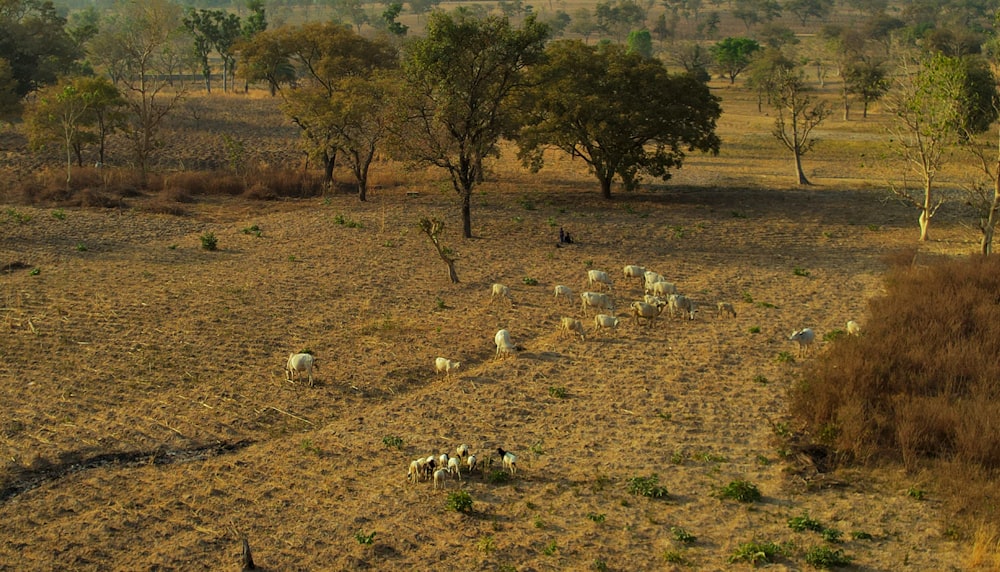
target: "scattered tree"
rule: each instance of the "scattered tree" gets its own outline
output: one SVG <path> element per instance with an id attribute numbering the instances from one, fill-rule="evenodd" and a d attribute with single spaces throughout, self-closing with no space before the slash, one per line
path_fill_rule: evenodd
<path id="1" fill-rule="evenodd" d="M 535 172 L 543 166 L 543 151 L 550 146 L 583 160 L 598 179 L 603 197 L 610 199 L 612 180 L 618 176 L 626 190 L 635 190 L 644 175 L 668 180 L 672 169 L 681 167 L 686 153 L 695 150 L 716 153 L 721 143 L 714 130 L 721 111 L 717 98 L 710 93 L 708 87 L 690 74 L 669 75 L 661 61 L 627 53 L 624 48 L 610 44 L 593 48 L 579 41 L 564 40 L 552 43 L 547 50 L 548 61 L 532 70 L 532 84 L 536 87 L 526 94 L 524 126 L 517 137 L 521 160 Z"/>
<path id="2" fill-rule="evenodd" d="M 532 15 L 527 16 L 521 28 L 514 28 L 506 18 L 491 16 L 483 20 L 434 12 L 429 18 L 426 35 L 409 45 L 403 65 L 406 84 L 404 105 L 405 115 L 394 137 L 397 150 L 406 158 L 418 164 L 435 166 L 446 170 L 461 201 L 464 238 L 472 238 L 471 213 L 472 191 L 482 175 L 482 159 L 495 151 L 498 139 L 511 128 L 513 110 L 509 104 L 509 95 L 525 86 L 524 69 L 540 60 L 549 29 Z"/>
<path id="3" fill-rule="evenodd" d="M 728 37 L 710 47 L 710 52 L 715 62 L 716 68 L 722 76 L 729 79 L 731 84 L 735 83 L 736 77 L 750 65 L 752 55 L 762 48 L 756 40 L 744 37 Z"/>
<path id="4" fill-rule="evenodd" d="M 456 259 L 453 252 L 450 248 L 444 247 L 440 242 L 440 235 L 444 229 L 444 224 L 441 220 L 422 218 L 419 224 L 421 231 L 428 235 L 435 247 L 440 257 L 447 265 L 449 274 L 449 278 L 452 283 L 459 283 L 459 279 L 455 267 Z"/>
<path id="5" fill-rule="evenodd" d="M 884 66 L 884 62 L 871 58 L 861 58 L 848 65 L 845 70 L 843 77 L 846 92 L 857 96 L 863 104 L 863 118 L 866 118 L 870 104 L 879 100 L 886 94 L 890 86 L 887 75 L 887 71 Z"/>
<path id="6" fill-rule="evenodd" d="M 806 82 L 803 71 L 798 67 L 776 66 L 771 70 L 773 74 L 768 83 L 769 101 L 775 113 L 775 122 L 772 131 L 773 136 L 793 153 L 796 179 L 797 184 L 804 185 L 810 184 L 802 168 L 801 157 L 813 149 L 817 140 L 812 137 L 812 131 L 827 118 L 830 112 L 826 102 L 816 100 Z"/>

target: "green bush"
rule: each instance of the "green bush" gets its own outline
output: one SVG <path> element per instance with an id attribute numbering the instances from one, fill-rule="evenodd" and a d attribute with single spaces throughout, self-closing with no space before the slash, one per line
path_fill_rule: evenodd
<path id="1" fill-rule="evenodd" d="M 218 247 L 218 242 L 216 237 L 213 233 L 209 232 L 208 233 L 202 234 L 200 238 L 202 249 L 210 251 L 216 251 Z"/>
<path id="2" fill-rule="evenodd" d="M 762 496 L 757 486 L 745 480 L 735 480 L 719 490 L 718 497 L 725 499 L 729 499 L 744 503 L 752 503 L 761 500 Z"/>
<path id="3" fill-rule="evenodd" d="M 383 444 L 388 447 L 392 447 L 398 449 L 402 448 L 404 442 L 402 438 L 398 436 L 394 435 L 387 435 L 382 438 Z"/>
<path id="4" fill-rule="evenodd" d="M 817 546 L 808 549 L 805 555 L 805 559 L 806 563 L 815 568 L 822 568 L 843 567 L 850 566 L 851 562 L 851 558 L 845 555 L 842 549 L 835 550 L 825 546 Z"/>
<path id="5" fill-rule="evenodd" d="M 365 545 L 369 545 L 373 544 L 376 534 L 375 530 L 369 534 L 365 534 L 360 530 L 355 533 L 355 540 L 360 544 Z"/>
<path id="6" fill-rule="evenodd" d="M 670 528 L 671 533 L 674 539 L 680 542 L 687 544 L 691 544 L 696 541 L 697 537 L 693 535 L 683 528 L 674 526 Z"/>
<path id="7" fill-rule="evenodd" d="M 793 531 L 800 532 L 808 530 L 819 532 L 823 530 L 822 524 L 803 513 L 802 515 L 788 519 L 787 524 Z"/>
<path id="8" fill-rule="evenodd" d="M 647 477 L 642 477 L 636 476 L 629 479 L 627 483 L 627 488 L 629 493 L 636 496 L 644 496 L 654 498 L 664 498 L 668 497 L 668 492 L 667 488 L 658 484 L 658 475 L 654 474 Z"/>
<path id="9" fill-rule="evenodd" d="M 449 510 L 468 514 L 468 513 L 472 512 L 473 500 L 470 494 L 463 490 L 449 492 L 446 504 L 446 509 Z"/>
<path id="10" fill-rule="evenodd" d="M 730 556 L 728 560 L 731 563 L 744 562 L 754 565 L 773 562 L 776 557 L 783 553 L 781 546 L 772 542 L 760 542 L 752 541 L 740 544 L 734 552 Z"/>

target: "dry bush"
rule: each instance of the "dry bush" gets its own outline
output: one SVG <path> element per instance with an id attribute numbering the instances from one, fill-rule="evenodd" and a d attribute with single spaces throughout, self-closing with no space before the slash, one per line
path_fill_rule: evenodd
<path id="1" fill-rule="evenodd" d="M 856 461 L 864 462 L 873 458 L 902 460 L 911 471 L 924 459 L 950 459 L 992 472 L 1000 468 L 1000 447 L 991 428 L 1000 408 L 1000 283 L 1000 258 L 976 258 L 942 261 L 923 267 L 896 267 L 887 276 L 887 294 L 870 302 L 869 324 L 863 337 L 843 337 L 834 343 L 830 351 L 813 363 L 793 393 L 792 412 L 810 429 L 811 433 Z"/>
<path id="2" fill-rule="evenodd" d="M 979 525 L 974 533 L 972 547 L 966 565 L 968 570 L 977 570 L 1000 571 L 1000 535 L 997 524 L 985 522 Z"/>
<path id="3" fill-rule="evenodd" d="M 246 193 L 247 198 L 258 198 L 267 200 L 286 197 L 295 198 L 302 198 L 322 195 L 326 186 L 320 174 L 301 170 L 279 169 L 261 171 L 255 178 L 256 182 Z"/>
<path id="4" fill-rule="evenodd" d="M 217 171 L 185 171 L 174 173 L 164 177 L 163 185 L 164 189 L 177 189 L 196 196 L 224 195 L 235 196 L 242 194 L 245 189 L 244 180 L 232 173 Z"/>

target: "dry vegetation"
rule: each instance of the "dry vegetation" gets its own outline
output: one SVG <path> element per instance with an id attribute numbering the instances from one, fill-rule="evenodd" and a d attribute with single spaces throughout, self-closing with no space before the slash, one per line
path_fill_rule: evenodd
<path id="1" fill-rule="evenodd" d="M 754 114 L 752 102 L 720 88 L 725 97 L 720 157 L 693 157 L 671 183 L 604 202 L 580 164 L 561 160 L 539 177 L 501 162 L 473 201 L 474 240 L 461 241 L 455 193 L 433 173 L 412 174 L 381 164 L 371 202 L 360 203 L 347 191 L 312 196 L 293 139 L 265 98 L 198 97 L 196 126 L 215 125 L 215 135 L 191 135 L 179 116 L 154 189 L 140 189 L 112 168 L 78 192 L 45 200 L 73 202 L 83 192 L 112 197 L 114 208 L 81 208 L 36 202 L 48 159 L 18 154 L 17 133 L 4 133 L 9 186 L 0 229 L 4 341 L 0 355 L 4 412 L 0 419 L 0 570 L 236 569 L 241 538 L 248 537 L 257 563 L 267 570 L 391 569 L 576 570 L 730 569 L 729 558 L 749 541 L 782 545 L 777 569 L 800 569 L 819 545 L 844 551 L 861 570 L 997 568 L 997 530 L 945 501 L 947 491 L 927 474 L 886 465 L 835 471 L 789 443 L 788 392 L 807 366 L 833 344 L 821 341 L 811 357 L 789 361 L 788 332 L 807 325 L 823 336 L 853 317 L 869 327 L 868 300 L 884 293 L 885 256 L 915 244 L 916 213 L 884 199 L 881 174 L 861 157 L 874 146 L 834 120 L 820 136 L 826 140 L 805 160 L 814 188 L 789 188 L 793 166 L 767 134 L 768 120 Z M 581 317 L 579 306 L 554 304 L 551 286 L 565 283 L 580 292 L 588 267 L 614 272 L 633 262 L 665 274 L 700 304 L 694 322 L 659 320 L 652 329 L 625 322 L 616 334 L 582 341 L 557 333 L 560 315 Z M 452 449 L 466 442 L 484 459 L 499 446 L 518 454 L 520 470 L 508 483 L 475 474 L 440 491 L 404 480 L 410 459 Z M 977 237 L 957 208 L 944 208 L 916 260 L 975 252 Z M 171 168 L 226 168 L 223 131 L 247 141 L 255 169 L 227 192 Z M 424 216 L 446 221 L 445 244 L 456 251 L 460 284 L 454 284 L 417 222 Z M 290 351 L 314 350 L 319 363 L 316 388 L 285 382 L 282 366 Z M 299 178 L 306 198 L 263 201 L 235 196 L 266 180 Z M 495 362 L 492 336 L 503 326 L 524 349 L 515 359 Z M 726 499 L 719 492 L 740 481 L 756 486 L 764 498 L 752 504 Z M 820 532 L 791 530 L 788 520 L 807 513 L 841 543 L 829 543 Z M 488 307 L 490 282 L 511 286 L 514 305 Z M 474 502 L 470 513 L 447 510 L 450 494 L 461 487 Z M 436 355 L 464 362 L 452 378 L 433 375 Z M 654 475 L 666 498 L 635 495 L 637 481 Z M 715 318 L 710 310 L 718 300 L 735 304 L 736 319 Z M 572 231 L 579 244 L 555 249 L 558 227 Z M 625 302 L 641 293 L 619 280 L 616 297 Z M 201 248 L 207 234 L 218 239 L 217 252 Z"/>

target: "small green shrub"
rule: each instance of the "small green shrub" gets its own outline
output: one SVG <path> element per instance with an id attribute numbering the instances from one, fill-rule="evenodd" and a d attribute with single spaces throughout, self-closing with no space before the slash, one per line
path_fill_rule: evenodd
<path id="1" fill-rule="evenodd" d="M 717 463 L 728 462 L 728 458 L 726 456 L 712 453 L 696 453 L 691 456 L 695 460 L 703 462 Z"/>
<path id="2" fill-rule="evenodd" d="M 202 249 L 210 251 L 216 251 L 218 247 L 218 242 L 216 237 L 213 233 L 210 232 L 203 234 L 200 238 Z"/>
<path id="3" fill-rule="evenodd" d="M 553 540 L 543 548 L 543 553 L 548 556 L 552 556 L 558 551 L 558 547 L 557 542 Z"/>
<path id="4" fill-rule="evenodd" d="M 32 216 L 21 212 L 13 208 L 7 208 L 5 212 L 7 216 L 15 222 L 19 224 L 24 224 L 28 222 L 32 219 Z"/>
<path id="5" fill-rule="evenodd" d="M 698 539 L 693 534 L 689 533 L 685 528 L 675 526 L 670 528 L 671 533 L 674 539 L 678 541 L 686 544 L 690 544 L 694 543 Z"/>
<path id="6" fill-rule="evenodd" d="M 511 476 L 508 472 L 500 469 L 493 469 L 487 476 L 487 481 L 492 484 L 497 485 L 507 484 L 510 480 Z"/>
<path id="7" fill-rule="evenodd" d="M 869 540 L 873 539 L 873 535 L 869 533 L 864 531 L 857 530 L 851 532 L 851 537 L 856 540 Z"/>
<path id="8" fill-rule="evenodd" d="M 594 522 L 599 524 L 605 522 L 606 516 L 604 513 L 596 513 L 590 512 L 592 513 L 588 513 L 587 518 Z"/>
<path id="9" fill-rule="evenodd" d="M 782 351 L 777 354 L 776 358 L 775 358 L 777 362 L 782 363 L 795 363 L 795 358 L 790 352 L 786 351 Z"/>
<path id="10" fill-rule="evenodd" d="M 66 216 L 65 210 L 61 209 L 56 209 L 51 212 L 52 217 L 58 220 L 65 220 Z"/>
<path id="11" fill-rule="evenodd" d="M 375 530 L 369 534 L 365 534 L 359 529 L 355 534 L 354 539 L 360 544 L 365 545 L 369 545 L 373 544 L 376 534 Z"/>
<path id="12" fill-rule="evenodd" d="M 761 384 L 765 384 L 769 383 L 769 381 L 767 377 L 761 374 L 758 374 L 753 377 L 753 382 Z"/>
<path id="13" fill-rule="evenodd" d="M 685 458 L 684 454 L 680 451 L 676 451 L 671 454 L 670 458 L 670 462 L 674 464 L 681 464 L 684 462 Z"/>
<path id="14" fill-rule="evenodd" d="M 529 449 L 535 456 L 540 456 L 544 454 L 544 450 L 541 442 L 536 442 L 529 447 Z"/>
<path id="15" fill-rule="evenodd" d="M 593 561 L 591 567 L 592 569 L 599 572 L 605 572 L 609 569 L 607 563 L 604 559 L 598 558 Z"/>
<path id="16" fill-rule="evenodd" d="M 751 304 L 753 304 L 754 300 L 749 290 L 743 290 L 741 293 L 742 300 L 746 303 Z"/>
<path id="17" fill-rule="evenodd" d="M 877 231 L 881 229 L 881 226 L 877 224 L 871 224 L 867 225 L 868 230 L 873 231 Z"/>
<path id="18" fill-rule="evenodd" d="M 317 446 L 314 445 L 311 439 L 304 439 L 300 445 L 303 452 L 319 455 L 322 453 L 321 449 Z"/>
<path id="19" fill-rule="evenodd" d="M 83 243 L 81 242 L 76 244 L 75 249 L 79 252 L 84 252 L 88 250 L 88 247 Z"/>
<path id="20" fill-rule="evenodd" d="M 761 500 L 762 496 L 757 486 L 745 480 L 734 480 L 718 491 L 719 498 L 735 500 L 744 503 L 752 503 Z"/>
<path id="21" fill-rule="evenodd" d="M 29 271 L 29 275 L 31 276 L 35 276 L 39 275 L 41 271 L 39 267 L 34 267 Z"/>
<path id="22" fill-rule="evenodd" d="M 167 248 L 171 250 L 176 250 L 178 247 L 178 245 L 176 244 L 169 244 Z"/>
<path id="23" fill-rule="evenodd" d="M 243 228 L 242 231 L 244 234 L 251 235 L 251 234 L 259 238 L 262 236 L 262 231 L 256 223 L 250 226 Z"/>
<path id="24" fill-rule="evenodd" d="M 845 331 L 841 329 L 834 329 L 834 330 L 827 332 L 823 335 L 823 340 L 827 342 L 832 342 L 836 340 L 841 338 L 846 335 Z"/>
<path id="25" fill-rule="evenodd" d="M 748 330 L 749 333 L 753 334 L 757 334 L 761 333 L 761 327 L 759 326 L 751 326 Z"/>
<path id="26" fill-rule="evenodd" d="M 530 277 L 523 277 L 522 282 L 526 285 L 533 286 L 538 284 L 538 280 L 534 278 Z"/>
<path id="27" fill-rule="evenodd" d="M 533 520 L 533 526 L 536 528 L 542 529 L 546 528 L 546 524 L 544 520 L 539 516 L 535 516 Z"/>
<path id="28" fill-rule="evenodd" d="M 842 542 L 842 538 L 843 534 L 840 530 L 833 528 L 825 528 L 821 531 L 821 535 L 824 540 L 828 542 L 837 544 Z"/>
<path id="29" fill-rule="evenodd" d="M 824 528 L 821 523 L 809 517 L 807 513 L 803 513 L 802 515 L 790 518 L 787 522 L 789 527 L 794 531 L 801 532 L 808 530 L 819 532 L 821 532 Z"/>
<path id="30" fill-rule="evenodd" d="M 532 211 L 536 209 L 535 203 L 527 198 L 524 198 L 519 201 L 519 203 L 525 210 Z"/>
<path id="31" fill-rule="evenodd" d="M 646 477 L 635 476 L 630 478 L 627 483 L 627 488 L 629 493 L 636 496 L 644 496 L 654 498 L 665 498 L 669 495 L 667 488 L 658 484 L 659 479 L 657 474 Z"/>
<path id="32" fill-rule="evenodd" d="M 773 562 L 775 558 L 783 552 L 781 547 L 777 544 L 772 542 L 761 542 L 751 541 L 739 545 L 728 560 L 730 563 L 745 562 L 754 565 L 761 563 L 766 563 Z"/>
<path id="33" fill-rule="evenodd" d="M 403 447 L 404 442 L 402 438 L 398 436 L 394 435 L 387 435 L 382 438 L 382 442 L 386 447 L 390 447 L 400 449 Z"/>
<path id="34" fill-rule="evenodd" d="M 796 276 L 806 277 L 810 276 L 810 272 L 807 270 L 803 268 L 799 267 L 795 267 L 793 270 L 793 274 Z"/>
<path id="35" fill-rule="evenodd" d="M 550 396 L 562 399 L 567 397 L 568 393 L 566 388 L 562 387 L 550 386 L 548 390 Z"/>
<path id="36" fill-rule="evenodd" d="M 759 307 L 770 309 L 774 309 L 778 307 L 774 304 L 769 302 L 758 302 L 755 304 Z"/>
<path id="37" fill-rule="evenodd" d="M 473 504 L 473 500 L 470 494 L 463 490 L 458 490 L 456 491 L 451 491 L 448 495 L 446 503 L 446 509 L 467 514 L 472 511 Z"/>
<path id="38" fill-rule="evenodd" d="M 480 538 L 477 544 L 479 550 L 487 554 L 488 555 L 492 553 L 496 550 L 496 547 L 494 539 L 492 535 L 487 535 L 481 538 Z"/>
<path id="39" fill-rule="evenodd" d="M 925 492 L 921 489 L 911 485 L 908 489 L 906 495 L 916 500 L 924 500 L 925 496 Z"/>
<path id="40" fill-rule="evenodd" d="M 805 554 L 805 559 L 806 563 L 815 568 L 847 567 L 851 565 L 851 558 L 844 554 L 842 549 L 835 550 L 825 546 L 816 546 L 807 550 Z"/>
<path id="41" fill-rule="evenodd" d="M 557 226 L 556 220 L 552 217 L 548 217 L 547 222 L 550 227 L 554 227 Z"/>
<path id="42" fill-rule="evenodd" d="M 682 565 L 686 565 L 688 562 L 681 552 L 674 550 L 669 550 L 669 549 L 664 552 L 663 557 L 664 561 L 669 563 Z"/>
<path id="43" fill-rule="evenodd" d="M 668 228 L 672 231 L 673 238 L 680 239 L 684 238 L 685 234 L 685 230 L 682 226 L 678 225 L 673 225 Z"/>

